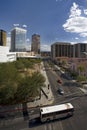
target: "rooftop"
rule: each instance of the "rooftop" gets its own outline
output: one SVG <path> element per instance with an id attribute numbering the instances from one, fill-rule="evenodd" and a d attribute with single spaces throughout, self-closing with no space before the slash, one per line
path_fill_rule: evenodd
<path id="1" fill-rule="evenodd" d="M 40 109 L 42 114 L 51 113 L 52 112 L 56 112 L 69 109 L 72 109 L 73 107 L 71 103 L 67 103 L 65 104 L 58 105 L 52 106 L 44 107 Z"/>

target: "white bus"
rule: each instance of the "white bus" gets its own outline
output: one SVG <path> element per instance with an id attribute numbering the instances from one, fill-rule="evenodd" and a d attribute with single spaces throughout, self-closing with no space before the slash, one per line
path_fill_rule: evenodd
<path id="1" fill-rule="evenodd" d="M 72 104 L 70 103 L 67 103 L 63 104 L 57 105 L 45 107 L 40 108 L 40 118 L 41 122 L 44 122 L 52 120 L 59 119 L 65 117 L 74 115 L 73 114 L 74 108 Z"/>

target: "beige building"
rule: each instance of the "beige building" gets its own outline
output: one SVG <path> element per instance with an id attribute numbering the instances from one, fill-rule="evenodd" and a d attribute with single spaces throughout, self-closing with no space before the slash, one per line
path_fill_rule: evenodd
<path id="1" fill-rule="evenodd" d="M 84 52 L 87 52 L 87 43 L 76 43 L 78 44 L 74 44 L 74 57 L 77 58 L 87 58 L 87 54 L 86 56 Z"/>
<path id="2" fill-rule="evenodd" d="M 71 43 L 59 42 L 57 42 L 52 45 L 51 46 L 51 55 L 54 60 L 54 58 L 63 57 L 73 57 L 73 45 L 69 44 Z"/>
<path id="3" fill-rule="evenodd" d="M 73 58 L 87 58 L 86 51 L 87 53 L 87 44 L 85 43 L 81 43 L 73 44 L 62 42 L 57 42 L 51 45 L 51 55 L 52 59 L 60 58 L 64 57 Z"/>
<path id="4" fill-rule="evenodd" d="M 26 57 L 26 58 L 30 57 L 34 57 L 35 55 L 35 53 L 33 52 L 16 52 L 17 59 L 18 58 Z"/>
<path id="5" fill-rule="evenodd" d="M 6 31 L 2 30 L 0 30 L 0 46 L 6 46 Z"/>
<path id="6" fill-rule="evenodd" d="M 32 36 L 32 42 L 31 47 L 31 51 L 34 51 L 36 55 L 37 54 L 40 54 L 40 35 L 36 34 L 35 34 L 33 35 Z"/>

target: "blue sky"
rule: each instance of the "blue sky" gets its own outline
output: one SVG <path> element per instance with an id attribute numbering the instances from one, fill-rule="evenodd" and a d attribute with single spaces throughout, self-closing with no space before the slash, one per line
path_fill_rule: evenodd
<path id="1" fill-rule="evenodd" d="M 24 25 L 26 27 L 27 31 L 27 38 L 30 45 L 31 43 L 31 38 L 32 34 L 36 33 L 40 34 L 41 38 L 41 49 L 44 50 L 50 50 L 50 45 L 57 41 L 60 42 L 58 41 L 73 42 L 71 43 L 78 42 L 86 42 L 87 44 L 87 0 L 0 0 L 0 29 L 1 29 L 5 30 L 8 34 L 9 37 L 10 30 L 11 31 L 15 24 L 17 24 L 21 27 Z"/>

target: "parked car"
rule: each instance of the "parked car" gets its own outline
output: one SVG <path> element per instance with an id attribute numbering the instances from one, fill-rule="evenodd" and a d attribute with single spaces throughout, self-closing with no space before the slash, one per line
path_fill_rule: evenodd
<path id="1" fill-rule="evenodd" d="M 59 79 L 56 81 L 61 84 L 62 84 L 62 81 Z"/>
<path id="2" fill-rule="evenodd" d="M 64 90 L 62 88 L 58 88 L 58 93 L 62 95 L 64 94 Z"/>

